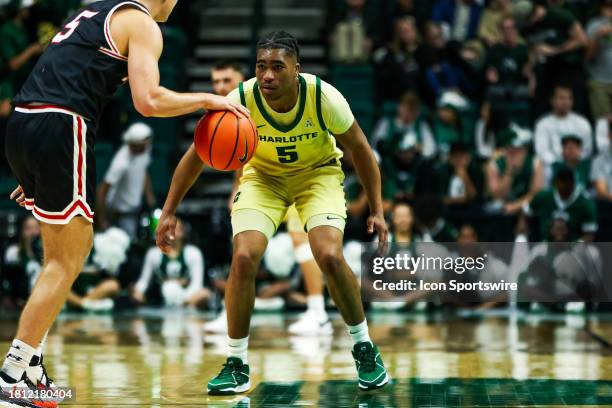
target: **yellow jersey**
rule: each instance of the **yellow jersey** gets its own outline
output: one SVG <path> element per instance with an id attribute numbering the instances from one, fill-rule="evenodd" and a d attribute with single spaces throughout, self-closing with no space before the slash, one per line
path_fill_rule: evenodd
<path id="1" fill-rule="evenodd" d="M 337 148 L 334 136 L 345 133 L 353 124 L 354 117 L 348 104 L 339 91 L 316 76 L 308 74 L 300 74 L 299 79 L 300 84 L 298 100 L 291 112 L 279 113 L 270 108 L 259 90 L 256 77 L 240 84 L 238 89 L 231 92 L 227 97 L 248 108 L 257 127 L 259 142 L 254 156 L 245 167 L 245 173 L 252 167 L 258 171 L 273 176 L 290 175 L 328 165 L 338 164 L 343 152 Z"/>

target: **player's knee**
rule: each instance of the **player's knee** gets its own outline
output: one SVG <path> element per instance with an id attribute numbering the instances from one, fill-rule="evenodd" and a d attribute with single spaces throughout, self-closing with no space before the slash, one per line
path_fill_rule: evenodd
<path id="1" fill-rule="evenodd" d="M 260 255 L 256 251 L 246 248 L 234 252 L 232 263 L 232 270 L 244 277 L 254 277 L 260 259 Z"/>
<path id="2" fill-rule="evenodd" d="M 337 273 L 341 270 L 344 263 L 343 255 L 341 251 L 334 248 L 324 248 L 317 256 L 317 261 L 323 273 L 328 274 L 333 274 Z"/>

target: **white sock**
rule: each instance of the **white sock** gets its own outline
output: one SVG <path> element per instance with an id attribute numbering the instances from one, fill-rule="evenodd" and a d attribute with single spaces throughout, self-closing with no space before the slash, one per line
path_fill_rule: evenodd
<path id="1" fill-rule="evenodd" d="M 347 325 L 348 332 L 352 340 L 354 345 L 361 342 L 371 342 L 368 329 L 367 320 L 365 320 L 361 323 L 353 326 Z"/>
<path id="2" fill-rule="evenodd" d="M 36 350 L 36 349 L 25 343 L 19 340 L 14 339 L 2 367 L 2 372 L 18 382 L 21 379 L 31 360 Z"/>
<path id="3" fill-rule="evenodd" d="M 244 338 L 240 339 L 233 339 L 228 336 L 227 345 L 228 343 L 228 357 L 236 357 L 241 359 L 244 364 L 248 364 L 248 354 L 247 352 L 248 348 L 248 342 L 249 338 L 248 336 Z"/>
<path id="4" fill-rule="evenodd" d="M 307 298 L 307 306 L 308 310 L 316 314 L 316 315 L 326 319 L 327 315 L 325 310 L 324 297 L 323 295 L 309 295 Z"/>
<path id="5" fill-rule="evenodd" d="M 42 359 L 42 355 L 46 344 L 48 334 L 48 330 L 43 337 L 39 345 L 36 349 L 35 353 L 30 364 L 33 365 L 40 365 Z"/>

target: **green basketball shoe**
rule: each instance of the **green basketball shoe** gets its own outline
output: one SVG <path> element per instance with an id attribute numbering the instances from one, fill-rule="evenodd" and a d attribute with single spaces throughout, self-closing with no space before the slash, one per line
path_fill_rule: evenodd
<path id="1" fill-rule="evenodd" d="M 228 357 L 220 373 L 208 382 L 208 395 L 231 395 L 248 391 L 251 387 L 249 373 L 249 366 L 243 363 L 241 359 L 236 357 Z"/>
<path id="2" fill-rule="evenodd" d="M 353 347 L 352 354 L 355 361 L 359 380 L 359 388 L 366 391 L 382 388 L 388 383 L 389 377 L 385 368 L 378 348 L 370 342 L 359 342 Z"/>

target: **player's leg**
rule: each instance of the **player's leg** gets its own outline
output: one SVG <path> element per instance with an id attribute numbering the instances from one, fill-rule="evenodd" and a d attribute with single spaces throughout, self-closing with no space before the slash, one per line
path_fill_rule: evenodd
<path id="1" fill-rule="evenodd" d="M 360 288 L 356 278 L 344 258 L 342 251 L 343 232 L 335 227 L 327 225 L 320 225 L 309 229 L 309 237 L 314 256 L 325 275 L 329 291 L 344 320 L 353 343 L 352 353 L 357 367 L 359 379 L 359 387 L 364 390 L 368 390 L 380 388 L 388 383 L 389 378 L 381 358 L 380 353 L 369 337 L 369 332 L 360 294 Z"/>
<path id="2" fill-rule="evenodd" d="M 247 354 L 249 326 L 255 299 L 255 278 L 269 239 L 273 236 L 287 209 L 286 198 L 282 196 L 283 186 L 278 180 L 267 178 L 251 169 L 244 173 L 232 210 L 232 225 L 234 239 L 232 261 L 225 293 L 225 300 L 228 328 L 228 359 L 220 373 L 208 383 L 208 393 L 212 395 L 233 394 L 247 391 L 250 387 L 249 367 Z"/>
<path id="3" fill-rule="evenodd" d="M 308 239 L 308 234 L 304 231 L 304 226 L 294 205 L 288 209 L 286 220 L 287 230 L 292 240 L 295 253 L 295 257 L 300 267 L 304 281 L 306 292 L 307 312 L 301 315 L 299 319 L 288 327 L 288 332 L 298 335 L 307 335 L 330 334 L 334 331 L 325 310 L 325 306 L 323 294 L 323 280 L 322 273 L 317 264 L 312 253 Z"/>
<path id="4" fill-rule="evenodd" d="M 92 246 L 93 238 L 93 231 L 92 224 L 81 217 L 75 217 L 66 225 L 54 225 L 42 223 L 41 227 L 44 255 L 44 262 L 40 276 L 22 313 L 19 323 L 17 334 L 12 344 L 2 367 L 1 382 L 7 384 L 14 382 L 18 383 L 25 377 L 24 373 L 28 370 L 28 379 L 30 374 L 35 375 L 38 382 L 47 382 L 46 386 L 51 386 L 51 380 L 47 378 L 42 362 L 42 349 L 39 353 L 35 351 L 55 320 L 64 303 L 72 285 L 80 272 Z M 30 362 L 34 363 L 33 358 L 36 353 L 40 355 L 40 360 L 30 368 Z"/>
<path id="5" fill-rule="evenodd" d="M 370 340 L 368 327 L 363 308 L 358 281 L 343 256 L 343 234 L 346 216 L 345 198 L 342 186 L 344 177 L 340 168 L 336 166 L 327 166 L 300 177 L 301 192 L 296 195 L 296 206 L 302 219 L 306 220 L 306 225 L 313 254 L 325 277 L 329 291 L 345 322 L 354 346 L 352 352 L 358 369 L 359 387 L 365 390 L 379 388 L 385 385 L 389 379 L 378 350 Z"/>

